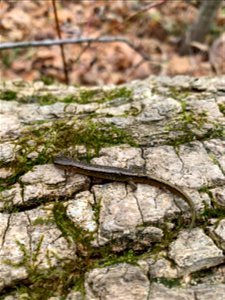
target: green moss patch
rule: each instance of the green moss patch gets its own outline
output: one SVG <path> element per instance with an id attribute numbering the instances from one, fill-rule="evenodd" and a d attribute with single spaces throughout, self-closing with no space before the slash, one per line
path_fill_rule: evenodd
<path id="1" fill-rule="evenodd" d="M 212 218 L 216 218 L 218 221 L 225 218 L 225 208 L 222 209 L 221 207 L 211 207 L 213 208 L 206 206 L 204 210 L 201 214 L 201 217 L 207 222 L 208 219 Z"/>
<path id="2" fill-rule="evenodd" d="M 68 238 L 72 238 L 72 240 L 76 242 L 76 245 L 78 249 L 78 251 L 86 252 L 91 249 L 91 240 L 93 240 L 93 238 L 92 234 L 87 231 L 86 231 L 79 226 L 74 224 L 68 217 L 66 211 L 67 208 L 60 202 L 56 202 L 54 205 L 53 210 L 53 214 L 55 222 L 57 226 L 61 232 L 63 236 L 67 239 L 68 243 L 70 243 L 70 239 Z"/>
<path id="3" fill-rule="evenodd" d="M 16 144 L 18 147 L 15 157 L 15 161 L 7 164 L 1 163 L 1 166 L 11 167 L 13 170 L 13 176 L 3 180 L 0 183 L 0 187 L 9 186 L 17 181 L 19 177 L 30 170 L 34 165 L 50 163 L 55 155 L 59 154 L 82 158 L 88 160 L 98 155 L 102 147 L 124 144 L 135 145 L 130 135 L 123 130 L 112 124 L 105 124 L 98 122 L 94 122 L 91 120 L 76 120 L 60 120 L 53 122 L 55 123 L 48 122 L 34 126 L 29 127 L 23 132 L 23 136 L 19 138 Z M 84 146 L 85 151 L 82 157 L 77 151 L 77 146 Z"/>
<path id="4" fill-rule="evenodd" d="M 220 112 L 225 116 L 225 104 L 220 103 L 218 104 Z"/>
<path id="5" fill-rule="evenodd" d="M 175 138 L 172 134 L 169 138 L 168 144 L 175 146 L 197 140 L 202 141 L 213 138 L 220 138 L 225 136 L 225 127 L 222 125 L 208 120 L 207 113 L 205 112 L 197 113 L 187 108 L 187 103 L 182 99 L 181 104 L 182 111 L 179 116 L 166 126 L 166 130 L 172 133 L 175 132 Z M 210 123 L 211 125 L 208 130 L 205 125 Z"/>
<path id="6" fill-rule="evenodd" d="M 180 279 L 176 279 L 170 278 L 161 277 L 159 278 L 155 278 L 154 277 L 153 282 L 156 282 L 162 284 L 167 287 L 169 288 L 180 287 L 181 285 L 181 281 Z"/>
<path id="7" fill-rule="evenodd" d="M 40 105 L 50 105 L 58 102 L 69 103 L 87 104 L 93 102 L 98 103 L 102 103 L 111 101 L 115 99 L 122 98 L 128 99 L 132 96 L 132 91 L 126 87 L 122 87 L 106 91 L 100 90 L 90 90 L 82 88 L 78 89 L 76 94 L 71 94 L 64 97 L 57 96 L 50 93 L 43 95 L 35 94 L 27 96 L 21 96 L 15 97 L 17 96 L 16 92 L 9 90 L 1 91 L 0 95 L 0 99 L 5 100 L 16 100 L 21 103 L 28 104 L 32 103 L 36 103 Z"/>
<path id="8" fill-rule="evenodd" d="M 17 93 L 15 91 L 9 90 L 2 90 L 4 91 L 0 91 L 0 99 L 3 100 L 9 101 L 16 100 L 17 98 Z"/>

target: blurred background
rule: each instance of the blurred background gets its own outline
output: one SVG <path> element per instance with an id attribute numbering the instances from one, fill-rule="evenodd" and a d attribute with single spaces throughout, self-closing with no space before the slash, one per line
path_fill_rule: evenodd
<path id="1" fill-rule="evenodd" d="M 70 44 L 45 46 L 20 48 L 16 46 L 0 49 L 0 65 L 1 79 L 43 80 L 47 85 L 56 82 L 90 86 L 105 84 L 120 84 L 136 79 L 143 79 L 151 75 L 176 75 L 211 76 L 225 74 L 225 1 L 221 0 L 157 0 L 153 1 L 135 0 L 109 0 L 101 1 L 85 0 L 81 1 L 51 0 L 24 0 L 16 1 L 2 0 L 0 4 L 0 18 L 1 46 L 10 43 L 64 39 L 83 39 L 82 42 Z M 107 37 L 107 42 L 99 40 Z"/>

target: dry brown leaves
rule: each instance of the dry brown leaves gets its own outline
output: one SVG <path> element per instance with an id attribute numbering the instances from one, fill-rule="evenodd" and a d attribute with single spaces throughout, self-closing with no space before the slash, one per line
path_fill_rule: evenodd
<path id="1" fill-rule="evenodd" d="M 224 41 L 219 40 L 214 43 L 210 51 L 210 62 L 205 53 L 191 54 L 186 57 L 181 57 L 177 54 L 179 49 L 179 38 L 185 30 L 186 25 L 192 23 L 198 12 L 197 8 L 184 1 L 168 1 L 162 5 L 145 11 L 140 14 L 135 14 L 151 2 L 142 0 L 132 1 L 115 0 L 107 1 L 73 1 L 59 0 L 56 1 L 60 26 L 63 38 L 94 37 L 120 35 L 128 39 L 137 46 L 139 51 L 147 56 L 149 60 L 144 60 L 140 53 L 136 52 L 124 43 L 68 45 L 64 46 L 69 73 L 70 83 L 90 85 L 113 83 L 115 84 L 122 83 L 139 78 L 144 78 L 152 74 L 158 75 L 162 74 L 167 75 L 186 74 L 197 76 L 214 74 L 210 64 L 211 63 L 217 72 L 225 72 L 222 66 L 225 60 L 223 55 Z M 52 4 L 50 0 L 40 0 L 12 1 L 2 0 L 0 4 L 0 28 L 3 42 L 8 42 L 49 39 L 57 38 Z M 3 78 L 15 78 L 19 77 L 28 80 L 40 79 L 44 76 L 60 81 L 64 81 L 64 74 L 59 46 L 47 47 L 8 50 L 0 51 L 0 66 Z M 218 27 L 225 26 L 225 16 L 219 14 L 215 22 Z M 130 15 L 135 16 L 129 20 Z"/>

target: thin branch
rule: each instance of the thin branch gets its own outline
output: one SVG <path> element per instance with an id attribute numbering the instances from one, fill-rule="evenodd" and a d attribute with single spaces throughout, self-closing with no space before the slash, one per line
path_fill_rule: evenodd
<path id="1" fill-rule="evenodd" d="M 73 62 L 73 64 L 75 64 L 79 61 L 81 57 L 90 47 L 90 42 L 82 48 L 80 52 L 77 56 L 76 58 Z"/>
<path id="2" fill-rule="evenodd" d="M 145 12 L 151 9 L 152 8 L 159 6 L 167 2 L 169 0 L 162 0 L 158 2 L 151 3 L 147 5 L 137 12 L 134 13 L 129 16 L 128 17 L 125 21 L 127 21 L 135 17 L 140 14 Z"/>
<path id="3" fill-rule="evenodd" d="M 37 47 L 45 46 L 47 47 L 56 45 L 69 44 L 73 44 L 92 43 L 104 43 L 121 42 L 126 44 L 130 47 L 145 59 L 145 60 L 150 61 L 150 56 L 140 51 L 139 47 L 134 45 L 134 44 L 127 39 L 123 37 L 117 36 L 112 37 L 108 36 L 104 36 L 106 37 L 94 38 L 75 38 L 56 40 L 44 40 L 38 41 L 18 42 L 4 43 L 0 44 L 0 50 L 20 48 Z"/>
<path id="4" fill-rule="evenodd" d="M 61 43 L 60 47 L 62 59 L 63 63 L 65 79 L 66 84 L 69 85 L 69 77 L 67 67 L 65 55 L 64 49 L 64 45 L 62 44 Z M 52 3 L 54 12 L 56 27 L 57 32 L 59 40 L 60 39 L 62 39 L 59 23 L 57 11 L 55 0 L 52 0 Z"/>

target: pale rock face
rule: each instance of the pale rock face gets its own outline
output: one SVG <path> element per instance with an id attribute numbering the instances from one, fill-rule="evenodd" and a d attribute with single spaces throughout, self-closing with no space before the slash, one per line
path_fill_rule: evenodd
<path id="1" fill-rule="evenodd" d="M 0 91 L 5 89 L 16 91 L 19 97 L 51 94 L 59 100 L 50 105 L 0 100 L 0 290 L 5 299 L 20 299 L 29 297 L 36 288 L 42 286 L 42 293 L 51 293 L 50 299 L 58 299 L 63 295 L 68 299 L 107 300 L 118 299 L 141 300 L 180 299 L 189 300 L 200 299 L 223 300 L 225 292 L 224 272 L 225 230 L 225 113 L 225 77 L 199 79 L 182 76 L 172 78 L 151 76 L 144 81 L 135 81 L 125 86 L 131 91 L 129 98 L 122 95 L 108 100 L 106 95 L 113 87 L 103 87 L 104 101 L 94 98 L 83 104 L 77 102 L 67 103 L 63 101 L 64 97 L 79 95 L 80 88 L 60 86 L 46 86 L 40 83 L 18 85 L 10 81 L 0 85 Z M 55 155 L 64 153 L 76 157 L 94 157 L 91 163 L 131 169 L 137 173 L 144 172 L 150 176 L 155 176 L 178 187 L 189 195 L 193 202 L 198 219 L 194 229 L 188 229 L 191 216 L 189 207 L 184 200 L 164 187 L 138 183 L 136 189 L 130 179 L 126 182 L 108 181 L 99 182 L 92 178 L 57 167 L 52 163 Z M 21 290 L 23 284 L 28 286 Z"/>

